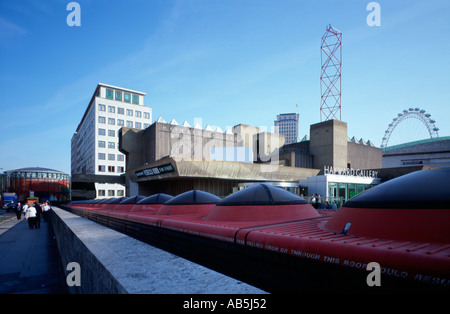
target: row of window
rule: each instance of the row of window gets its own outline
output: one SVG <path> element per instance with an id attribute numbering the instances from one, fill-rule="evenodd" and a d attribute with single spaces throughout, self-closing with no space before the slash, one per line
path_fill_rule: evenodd
<path id="1" fill-rule="evenodd" d="M 106 136 L 106 130 L 101 128 L 99 128 L 98 131 L 98 135 L 105 136 Z M 116 135 L 116 131 L 114 130 L 108 130 L 108 136 L 113 137 L 117 136 Z"/>
<path id="2" fill-rule="evenodd" d="M 109 173 L 116 173 L 116 168 L 115 166 L 111 166 L 99 165 L 98 168 L 98 172 L 106 172 L 106 168 L 107 169 Z M 124 173 L 125 171 L 125 170 L 124 166 L 117 166 L 117 173 Z"/>
<path id="3" fill-rule="evenodd" d="M 10 174 L 11 178 L 33 178 L 52 179 L 69 180 L 69 176 L 65 174 L 57 173 L 37 172 L 14 172 Z"/>
<path id="4" fill-rule="evenodd" d="M 106 154 L 104 153 L 98 153 L 98 159 L 101 160 L 106 160 Z M 108 160 L 112 161 L 116 160 L 116 154 L 108 154 Z M 117 154 L 117 161 L 124 161 L 124 155 Z"/>
<path id="5" fill-rule="evenodd" d="M 106 124 L 106 118 L 102 116 L 99 116 L 98 118 L 98 122 L 102 124 Z M 111 125 L 116 125 L 116 123 L 115 118 L 108 118 L 108 124 Z M 125 121 L 121 119 L 117 119 L 117 125 L 119 126 L 123 126 L 125 125 Z M 142 123 L 140 122 L 135 122 L 134 124 L 134 128 L 142 129 Z M 133 121 L 126 120 L 126 126 L 132 128 L 133 128 Z M 143 123 L 144 129 L 148 127 L 151 124 Z M 100 134 L 103 135 L 105 134 Z"/>
<path id="6" fill-rule="evenodd" d="M 114 197 L 117 191 L 117 196 L 122 197 L 120 196 L 124 196 L 124 190 L 116 190 L 118 191 L 112 190 L 108 190 L 107 192 L 109 197 Z M 106 196 L 106 191 L 104 190 L 98 190 L 98 197 L 105 196 Z"/>
<path id="7" fill-rule="evenodd" d="M 98 147 L 101 148 L 106 148 L 106 142 L 104 141 L 98 141 Z M 113 149 L 115 149 L 115 142 L 108 142 L 108 148 Z"/>
<path id="8" fill-rule="evenodd" d="M 124 92 L 117 90 L 110 89 L 106 89 L 106 98 L 108 99 L 126 102 L 128 103 L 139 104 L 139 95 L 130 93 L 128 92 Z"/>
<path id="9" fill-rule="evenodd" d="M 150 113 L 148 112 L 142 112 L 138 110 L 135 110 L 134 112 L 134 116 L 138 118 L 142 118 L 142 114 L 145 119 L 150 119 Z M 98 110 L 101 111 L 106 111 L 106 105 L 103 104 L 99 104 L 98 106 Z M 116 109 L 116 107 L 114 106 L 108 106 L 108 112 L 111 113 L 115 113 Z M 120 107 L 117 107 L 117 113 L 120 114 L 124 115 L 125 113 L 125 109 Z M 133 110 L 131 109 L 127 109 L 126 111 L 126 115 L 129 116 L 133 116 Z"/>

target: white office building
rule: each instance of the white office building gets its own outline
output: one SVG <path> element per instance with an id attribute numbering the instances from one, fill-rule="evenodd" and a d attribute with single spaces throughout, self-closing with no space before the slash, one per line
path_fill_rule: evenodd
<path id="1" fill-rule="evenodd" d="M 286 140 L 285 144 L 289 144 L 293 143 L 298 142 L 298 132 L 299 114 L 290 113 L 283 114 L 277 115 L 277 120 L 274 121 L 275 133 L 281 134 L 285 136 L 285 140 Z"/>
<path id="2" fill-rule="evenodd" d="M 125 173 L 125 155 L 119 151 L 118 132 L 123 126 L 139 129 L 146 129 L 152 122 L 152 108 L 144 105 L 145 93 L 124 88 L 99 83 L 71 141 L 71 175 L 88 175 L 92 178 L 108 176 L 114 176 L 119 177 Z M 112 180 L 94 180 L 96 198 L 107 198 L 125 196 L 125 185 L 121 183 L 116 183 Z"/>

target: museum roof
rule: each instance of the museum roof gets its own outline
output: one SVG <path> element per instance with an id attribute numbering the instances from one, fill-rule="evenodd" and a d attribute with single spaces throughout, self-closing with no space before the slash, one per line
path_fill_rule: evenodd
<path id="1" fill-rule="evenodd" d="M 443 141 L 448 141 L 450 140 L 450 136 L 446 136 L 442 137 L 438 137 L 426 139 L 419 140 L 405 143 L 396 145 L 390 146 L 383 148 L 383 152 L 389 151 L 402 148 L 414 146 L 418 145 L 431 143 Z"/>

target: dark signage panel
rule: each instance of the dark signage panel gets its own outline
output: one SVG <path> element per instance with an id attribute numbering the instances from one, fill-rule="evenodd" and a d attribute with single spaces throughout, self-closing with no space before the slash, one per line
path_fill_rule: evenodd
<path id="1" fill-rule="evenodd" d="M 171 163 L 167 163 L 169 164 L 164 164 L 141 170 L 135 172 L 136 177 L 138 178 L 147 177 L 151 176 L 164 174 L 171 173 L 175 172 L 175 170 Z"/>

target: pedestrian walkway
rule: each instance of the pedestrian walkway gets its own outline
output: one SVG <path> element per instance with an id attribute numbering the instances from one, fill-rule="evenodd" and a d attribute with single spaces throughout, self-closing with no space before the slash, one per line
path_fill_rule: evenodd
<path id="1" fill-rule="evenodd" d="M 24 219 L 18 221 L 15 214 L 3 213 L 0 217 L 0 294 L 49 294 L 54 293 L 63 294 L 67 293 L 67 288 L 63 270 L 60 260 L 56 240 L 54 237 L 53 230 L 50 224 L 41 220 L 40 229 L 29 229 L 27 221 Z"/>
<path id="2" fill-rule="evenodd" d="M 12 212 L 9 212 L 9 213 L 4 210 L 0 210 L 0 235 L 7 231 L 8 230 L 17 223 L 20 221 L 18 220 L 17 219 L 16 214 Z"/>

